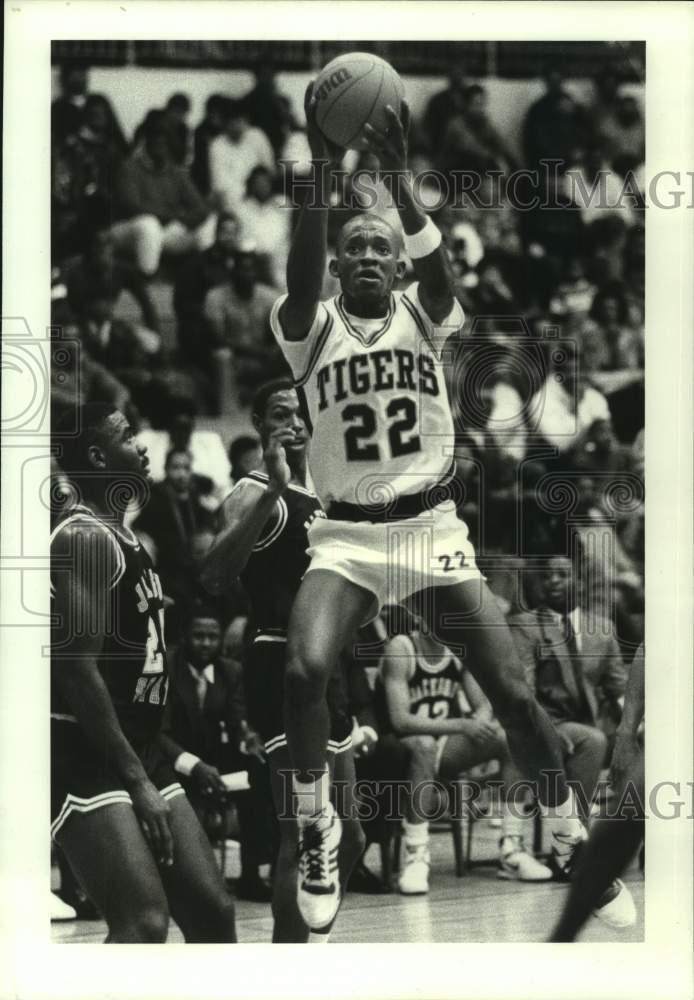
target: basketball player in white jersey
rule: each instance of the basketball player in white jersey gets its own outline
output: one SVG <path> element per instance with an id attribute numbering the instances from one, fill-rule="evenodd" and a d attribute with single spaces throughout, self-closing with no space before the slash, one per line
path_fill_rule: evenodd
<path id="1" fill-rule="evenodd" d="M 341 825 L 329 801 L 327 682 L 340 651 L 361 624 L 374 617 L 385 602 L 413 604 L 436 635 L 452 649 L 465 648 L 474 674 L 506 731 L 510 748 L 522 772 L 537 782 L 544 812 L 552 817 L 554 863 L 566 878 L 575 849 L 586 835 L 563 775 L 558 739 L 550 721 L 526 686 L 505 619 L 479 572 L 467 529 L 446 496 L 454 439 L 453 421 L 444 383 L 445 339 L 463 325 L 463 313 L 453 295 L 451 273 L 439 230 L 417 206 L 407 168 L 407 108 L 402 122 L 391 108 L 387 135 L 365 127 L 365 143 L 379 158 L 385 181 L 395 192 L 407 253 L 412 260 L 417 281 L 404 292 L 393 292 L 393 284 L 405 274 L 400 235 L 384 222 L 365 213 L 347 221 L 339 236 L 336 257 L 328 266 L 343 290 L 335 299 L 320 301 L 327 260 L 327 233 L 330 169 L 340 158 L 316 127 L 311 84 L 306 93 L 308 132 L 313 161 L 313 190 L 303 205 L 293 236 L 287 267 L 287 294 L 277 299 L 271 317 L 273 331 L 291 368 L 313 437 L 309 463 L 314 484 L 328 516 L 308 527 L 311 561 L 294 604 L 289 626 L 285 700 L 285 720 L 300 827 L 298 906 L 309 928 L 327 926 L 339 905 L 338 851 Z M 607 907 L 620 905 L 617 892 Z"/>

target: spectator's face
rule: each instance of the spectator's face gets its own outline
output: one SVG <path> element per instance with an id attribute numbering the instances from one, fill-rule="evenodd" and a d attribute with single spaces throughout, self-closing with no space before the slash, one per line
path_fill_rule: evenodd
<path id="1" fill-rule="evenodd" d="M 213 618 L 206 618 L 200 617 L 192 620 L 186 639 L 186 648 L 188 657 L 192 666 L 199 670 L 203 669 L 219 655 L 221 643 L 221 630 L 219 622 Z"/>
<path id="2" fill-rule="evenodd" d="M 555 96 L 561 93 L 563 81 L 562 75 L 556 70 L 551 70 L 546 74 L 545 81 L 548 93 Z"/>
<path id="3" fill-rule="evenodd" d="M 235 114 L 227 120 L 225 127 L 226 135 L 234 142 L 238 142 L 244 135 L 248 127 L 248 123 L 245 117 L 239 114 Z"/>
<path id="4" fill-rule="evenodd" d="M 79 67 L 70 67 L 65 73 L 62 79 L 62 83 L 65 94 L 69 96 L 76 96 L 85 94 L 87 91 L 87 73 L 86 69 Z"/>
<path id="5" fill-rule="evenodd" d="M 251 293 L 257 281 L 255 258 L 249 254 L 241 254 L 236 257 L 232 277 L 233 283 L 237 290 L 246 293 Z"/>
<path id="6" fill-rule="evenodd" d="M 266 202 L 272 195 L 272 178 L 268 171 L 257 171 L 254 175 L 250 185 L 250 195 L 262 203 Z"/>
<path id="7" fill-rule="evenodd" d="M 193 431 L 194 425 L 193 417 L 186 413 L 177 413 L 172 417 L 169 427 L 169 433 L 173 448 L 185 450 L 189 442 Z"/>
<path id="8" fill-rule="evenodd" d="M 605 297 L 602 300 L 599 312 L 599 319 L 605 324 L 614 324 L 618 322 L 620 312 L 618 299 L 614 297 Z"/>
<path id="9" fill-rule="evenodd" d="M 183 494 L 189 491 L 191 483 L 191 462 L 189 457 L 183 453 L 177 453 L 172 456 L 169 461 L 166 470 L 166 478 L 176 492 Z"/>
<path id="10" fill-rule="evenodd" d="M 481 93 L 476 93 L 469 98 L 467 110 L 468 116 L 474 120 L 481 120 L 485 118 L 487 110 L 487 99 L 485 94 Z"/>
<path id="11" fill-rule="evenodd" d="M 95 100 L 89 103 L 85 111 L 85 120 L 87 125 L 91 131 L 99 135 L 105 133 L 108 129 L 110 121 L 108 109 L 103 101 L 99 100 Z"/>
<path id="12" fill-rule="evenodd" d="M 555 556 L 550 559 L 547 566 L 542 572 L 540 577 L 543 597 L 545 604 L 553 610 L 563 614 L 572 610 L 574 606 L 574 582 L 572 564 L 570 559 L 564 556 Z"/>
<path id="13" fill-rule="evenodd" d="M 168 136 L 166 132 L 162 130 L 157 130 L 149 135 L 146 140 L 146 151 L 156 166 L 162 166 L 168 162 L 169 158 L 169 145 Z"/>
<path id="14" fill-rule="evenodd" d="M 295 439 L 283 445 L 290 460 L 302 456 L 306 449 L 309 439 L 306 426 L 301 416 L 298 397 L 295 389 L 286 389 L 274 393 L 267 402 L 264 417 L 257 427 L 265 446 L 274 430 L 287 429 L 293 432 Z"/>
<path id="15" fill-rule="evenodd" d="M 625 125 L 631 125 L 637 123 L 640 118 L 640 110 L 637 102 L 632 96 L 625 96 L 619 99 L 617 106 L 617 116 L 619 121 Z"/>
<path id="16" fill-rule="evenodd" d="M 236 219 L 231 217 L 222 219 L 218 225 L 216 241 L 218 246 L 227 254 L 231 254 L 235 252 L 237 248 L 237 242 L 239 230 L 239 225 Z"/>

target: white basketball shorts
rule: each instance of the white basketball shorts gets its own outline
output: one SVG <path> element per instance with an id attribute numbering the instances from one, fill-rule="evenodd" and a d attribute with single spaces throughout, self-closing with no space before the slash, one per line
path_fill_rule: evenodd
<path id="1" fill-rule="evenodd" d="M 374 619 L 385 604 L 400 604 L 413 594 L 430 587 L 443 586 L 482 579 L 466 524 L 457 517 L 454 506 L 449 500 L 412 518 L 384 523 L 356 522 L 316 518 L 308 528 L 310 565 L 307 571 L 326 570 L 336 573 L 374 594 L 374 602 L 365 621 Z"/>

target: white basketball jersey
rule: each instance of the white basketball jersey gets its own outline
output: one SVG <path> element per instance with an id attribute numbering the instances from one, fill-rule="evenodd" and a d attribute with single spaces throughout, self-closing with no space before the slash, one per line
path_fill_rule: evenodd
<path id="1" fill-rule="evenodd" d="M 290 367 L 310 425 L 312 439 L 309 464 L 316 491 L 324 506 L 336 500 L 365 505 L 382 503 L 400 495 L 417 493 L 440 480 L 452 465 L 454 430 L 443 370 L 447 358 L 442 349 L 447 337 L 462 326 L 465 317 L 457 302 L 442 324 L 434 324 L 421 306 L 416 282 L 402 292 L 392 292 L 387 316 L 375 320 L 352 317 L 345 312 L 342 294 L 320 303 L 309 334 L 300 342 L 285 340 L 278 314 L 286 295 L 275 301 L 270 324 Z"/>

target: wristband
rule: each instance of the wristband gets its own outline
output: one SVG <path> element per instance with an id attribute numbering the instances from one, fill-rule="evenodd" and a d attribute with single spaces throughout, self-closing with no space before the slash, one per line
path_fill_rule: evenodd
<path id="1" fill-rule="evenodd" d="M 442 239 L 441 232 L 430 217 L 428 215 L 426 222 L 423 228 L 415 234 L 405 234 L 404 239 L 404 244 L 406 252 L 411 259 L 414 260 L 425 257 L 432 253 L 441 245 Z"/>
<path id="2" fill-rule="evenodd" d="M 176 772 L 185 776 L 189 776 L 196 765 L 200 762 L 200 758 L 191 753 L 183 751 L 176 759 L 174 763 L 174 769 Z"/>

